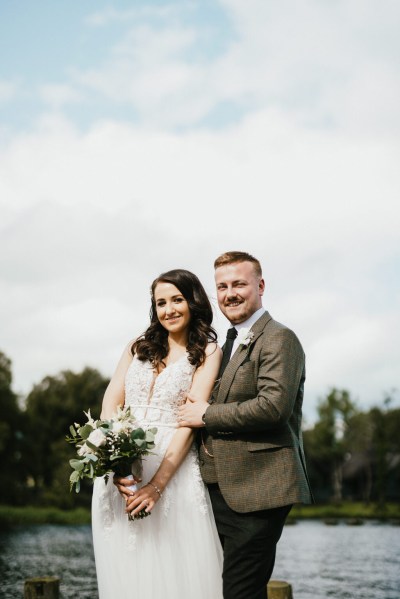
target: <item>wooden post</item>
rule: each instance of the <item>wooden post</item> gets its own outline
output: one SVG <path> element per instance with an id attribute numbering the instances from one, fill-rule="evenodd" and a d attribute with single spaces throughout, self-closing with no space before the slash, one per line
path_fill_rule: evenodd
<path id="1" fill-rule="evenodd" d="M 267 585 L 267 591 L 268 599 L 293 599 L 292 588 L 290 584 L 286 582 L 282 581 L 274 580 L 270 580 Z"/>
<path id="2" fill-rule="evenodd" d="M 46 576 L 44 577 L 38 577 L 27 579 L 24 585 L 24 599 L 59 599 L 59 590 L 60 578 L 56 577 Z"/>

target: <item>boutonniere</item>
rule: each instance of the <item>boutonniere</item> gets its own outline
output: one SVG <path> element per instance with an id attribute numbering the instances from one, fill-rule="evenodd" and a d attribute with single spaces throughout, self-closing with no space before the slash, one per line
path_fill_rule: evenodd
<path id="1" fill-rule="evenodd" d="M 254 332 L 247 328 L 241 328 L 238 333 L 238 336 L 239 346 L 248 346 L 254 337 Z"/>

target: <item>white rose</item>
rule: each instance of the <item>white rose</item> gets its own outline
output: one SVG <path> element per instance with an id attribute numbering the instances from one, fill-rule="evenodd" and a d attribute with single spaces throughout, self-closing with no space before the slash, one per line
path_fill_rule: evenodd
<path id="1" fill-rule="evenodd" d="M 79 456 L 84 456 L 89 453 L 93 453 L 93 451 L 84 443 L 78 450 L 78 452 L 77 452 Z"/>
<path id="2" fill-rule="evenodd" d="M 238 333 L 238 337 L 237 338 L 239 343 L 239 347 L 241 345 L 246 346 L 250 343 L 254 336 L 254 332 L 250 331 L 250 329 L 248 328 L 241 328 Z"/>
<path id="3" fill-rule="evenodd" d="M 238 339 L 239 345 L 243 344 L 243 343 L 246 339 L 247 336 L 249 332 L 249 328 L 241 328 L 238 333 Z"/>
<path id="4" fill-rule="evenodd" d="M 87 440 L 92 444 L 98 447 L 105 445 L 106 441 L 106 439 L 105 435 L 102 431 L 101 429 L 95 429 L 95 430 L 91 432 Z"/>
<path id="5" fill-rule="evenodd" d="M 120 433 L 123 429 L 124 428 L 122 423 L 120 422 L 115 422 L 112 424 L 112 428 L 113 432 L 118 433 Z"/>

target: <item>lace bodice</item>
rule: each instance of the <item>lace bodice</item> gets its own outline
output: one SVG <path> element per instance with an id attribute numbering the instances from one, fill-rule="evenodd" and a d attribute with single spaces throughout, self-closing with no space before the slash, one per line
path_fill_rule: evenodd
<path id="1" fill-rule="evenodd" d="M 152 365 L 148 362 L 141 361 L 134 357 L 127 372 L 125 380 L 125 404 L 130 405 L 137 420 L 141 425 L 163 427 L 177 427 L 177 409 L 184 401 L 184 395 L 190 388 L 195 368 L 188 360 L 187 354 L 165 367 L 155 379 Z"/>

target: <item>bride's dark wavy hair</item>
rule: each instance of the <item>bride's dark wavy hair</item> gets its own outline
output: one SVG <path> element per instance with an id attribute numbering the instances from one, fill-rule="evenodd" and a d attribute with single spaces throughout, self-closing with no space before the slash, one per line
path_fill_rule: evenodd
<path id="1" fill-rule="evenodd" d="M 213 314 L 211 304 L 203 287 L 197 276 L 191 272 L 183 269 L 175 269 L 162 274 L 154 280 L 151 287 L 150 327 L 132 344 L 131 352 L 137 356 L 139 360 L 151 362 L 155 368 L 162 362 L 169 352 L 168 341 L 168 332 L 160 323 L 157 316 L 154 295 L 156 286 L 162 282 L 174 284 L 187 301 L 190 312 L 190 319 L 188 327 L 188 334 L 187 351 L 189 355 L 189 362 L 198 368 L 205 360 L 207 343 L 216 342 L 218 336 L 212 326 Z"/>

